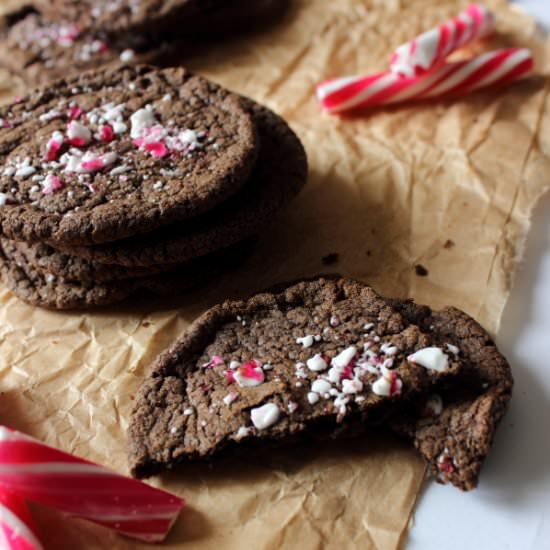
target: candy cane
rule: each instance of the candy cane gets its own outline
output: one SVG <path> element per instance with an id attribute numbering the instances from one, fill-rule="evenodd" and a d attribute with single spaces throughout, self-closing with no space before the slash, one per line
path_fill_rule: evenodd
<path id="1" fill-rule="evenodd" d="M 337 113 L 349 110 L 406 101 L 465 94 L 477 89 L 491 85 L 503 85 L 527 75 L 533 70 L 534 62 L 530 50 L 521 48 L 509 48 L 486 53 L 470 60 L 446 64 L 424 75 L 416 77 L 403 77 L 391 72 L 380 73 L 372 76 L 339 78 L 322 83 L 317 88 L 317 95 L 323 109 L 331 113 Z"/>
<path id="2" fill-rule="evenodd" d="M 409 77 L 421 75 L 443 62 L 449 54 L 470 42 L 487 34 L 493 29 L 495 20 L 494 16 L 486 7 L 474 3 L 458 16 L 422 34 L 413 40 L 398 47 L 391 58 L 390 67 L 392 72 Z"/>
<path id="3" fill-rule="evenodd" d="M 0 548 L 3 550 L 43 550 L 43 547 L 35 535 L 30 514 L 25 503 L 20 497 L 13 493 L 0 487 Z"/>
<path id="4" fill-rule="evenodd" d="M 45 445 L 21 433 L 0 426 L 0 490 L 4 488 L 27 500 L 49 506 L 72 516 L 89 520 L 108 527 L 128 536 L 149 542 L 158 542 L 163 540 L 177 517 L 184 504 L 181 499 L 136 480 L 127 478 L 100 466 Z"/>

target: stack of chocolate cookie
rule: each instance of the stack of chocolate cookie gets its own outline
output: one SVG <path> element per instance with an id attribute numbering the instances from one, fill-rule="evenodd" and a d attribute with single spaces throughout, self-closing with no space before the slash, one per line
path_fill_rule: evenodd
<path id="1" fill-rule="evenodd" d="M 35 305 L 63 309 L 113 303 L 140 289 L 156 289 L 191 283 L 225 264 L 225 258 L 234 256 L 230 248 L 252 236 L 299 192 L 306 180 L 307 164 L 302 144 L 282 119 L 269 110 L 182 69 L 157 70 L 146 66 L 125 66 L 118 69 L 102 69 L 53 84 L 0 111 L 0 222 L 3 272 L 5 281 L 20 298 Z"/>
<path id="2" fill-rule="evenodd" d="M 229 2 L 222 0 L 153 0 L 147 1 L 125 0 L 90 1 L 58 0 L 36 0 L 23 3 L 21 8 L 0 18 L 0 63 L 18 74 L 30 85 L 37 85 L 104 65 L 126 63 L 151 63 L 165 66 L 188 55 L 197 45 L 196 40 L 213 40 L 244 29 L 257 26 L 274 19 L 285 10 L 286 0 L 236 0 Z"/>

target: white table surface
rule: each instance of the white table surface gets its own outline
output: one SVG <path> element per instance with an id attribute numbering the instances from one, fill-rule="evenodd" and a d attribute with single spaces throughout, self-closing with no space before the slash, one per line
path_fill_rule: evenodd
<path id="1" fill-rule="evenodd" d="M 497 343 L 513 365 L 516 385 L 511 407 L 498 432 L 492 454 L 487 461 L 482 474 L 480 486 L 476 491 L 464 494 L 451 487 L 441 486 L 429 480 L 420 498 L 405 548 L 411 550 L 550 550 L 550 195 L 541 201 L 535 214 L 532 230 L 528 238 L 524 265 L 518 276 L 506 309 Z M 528 10 L 536 16 L 550 30 L 550 0 L 518 0 Z"/>

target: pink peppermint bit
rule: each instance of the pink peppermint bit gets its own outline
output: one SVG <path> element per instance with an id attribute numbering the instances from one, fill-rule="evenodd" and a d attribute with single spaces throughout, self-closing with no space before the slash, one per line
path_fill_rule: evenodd
<path id="1" fill-rule="evenodd" d="M 47 145 L 47 149 L 45 157 L 45 160 L 49 162 L 56 161 L 58 158 L 62 143 L 53 138 L 48 141 Z"/>
<path id="2" fill-rule="evenodd" d="M 71 120 L 78 120 L 83 113 L 83 110 L 78 106 L 75 106 L 71 108 L 69 112 L 69 116 Z"/>
<path id="3" fill-rule="evenodd" d="M 212 368 L 225 364 L 225 363 L 222 357 L 218 355 L 213 355 L 209 362 L 203 365 L 204 368 Z"/>
<path id="4" fill-rule="evenodd" d="M 169 152 L 165 144 L 161 142 L 155 142 L 151 143 L 148 143 L 144 145 L 145 150 L 151 153 L 154 157 L 158 158 L 162 158 L 169 154 Z"/>
<path id="5" fill-rule="evenodd" d="M 260 362 L 256 360 L 252 360 L 244 363 L 233 372 L 235 381 L 242 387 L 248 387 L 257 386 L 263 383 L 265 379 L 265 375 Z"/>
<path id="6" fill-rule="evenodd" d="M 45 179 L 43 185 L 43 193 L 47 195 L 52 194 L 64 188 L 64 183 L 57 176 L 53 175 L 48 175 Z"/>
<path id="7" fill-rule="evenodd" d="M 229 369 L 224 372 L 224 375 L 228 383 L 231 384 L 236 382 L 235 375 L 233 370 L 232 370 Z"/>
<path id="8" fill-rule="evenodd" d="M 107 143 L 110 142 L 114 139 L 114 132 L 112 127 L 108 125 L 105 125 L 100 127 L 100 140 Z"/>
<path id="9" fill-rule="evenodd" d="M 442 472 L 449 474 L 453 473 L 455 471 L 455 467 L 452 460 L 450 456 L 446 455 L 443 455 L 439 458 L 438 463 L 438 469 Z"/>
<path id="10" fill-rule="evenodd" d="M 401 393 L 402 386 L 402 382 L 396 372 L 392 372 L 390 376 L 390 397 Z"/>
<path id="11" fill-rule="evenodd" d="M 88 161 L 83 161 L 81 165 L 83 170 L 86 172 L 92 172 L 100 170 L 105 167 L 105 163 L 100 158 Z"/>

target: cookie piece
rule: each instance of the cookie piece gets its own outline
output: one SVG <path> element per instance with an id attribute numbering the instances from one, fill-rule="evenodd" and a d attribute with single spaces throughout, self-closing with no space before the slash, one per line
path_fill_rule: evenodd
<path id="1" fill-rule="evenodd" d="M 466 366 L 456 383 L 448 390 L 442 389 L 435 394 L 421 400 L 412 408 L 398 414 L 389 422 L 394 431 L 412 441 L 427 462 L 431 471 L 438 481 L 452 484 L 465 491 L 476 488 L 484 459 L 488 455 L 497 428 L 507 408 L 512 394 L 513 378 L 509 364 L 499 351 L 488 333 L 473 319 L 463 312 L 451 307 L 435 312 L 424 306 L 419 306 L 410 301 L 390 301 L 391 305 L 396 309 L 410 322 L 419 326 L 433 337 L 454 347 Z"/>
<path id="2" fill-rule="evenodd" d="M 0 176 L 0 227 L 3 234 L 12 239 L 77 245 L 105 242 L 148 232 L 169 223 L 198 216 L 225 201 L 243 186 L 254 164 L 259 146 L 253 117 L 243 108 L 240 97 L 181 68 L 159 70 L 146 66 L 126 67 L 93 71 L 71 79 L 58 81 L 49 88 L 35 91 L 18 103 L 0 110 L 0 160 L 3 166 Z"/>
<path id="3" fill-rule="evenodd" d="M 176 264 L 162 264 L 146 267 L 129 267 L 94 263 L 81 258 L 72 256 L 56 250 L 43 243 L 27 243 L 20 241 L 13 241 L 0 236 L 0 242 L 5 255 L 10 261 L 20 264 L 25 263 L 40 272 L 47 278 L 53 276 L 60 282 L 99 283 L 110 282 L 139 277 L 144 277 L 172 270 L 176 267 Z"/>
<path id="4" fill-rule="evenodd" d="M 66 253 L 100 263 L 130 266 L 149 266 L 183 261 L 206 254 L 254 235 L 299 193 L 305 183 L 307 175 L 307 159 L 301 142 L 284 121 L 270 110 L 247 99 L 246 104 L 253 116 L 260 135 L 261 145 L 258 159 L 250 180 L 238 194 L 216 210 L 192 222 L 170 226 L 149 235 L 108 244 L 86 247 L 61 247 Z"/>
<path id="5" fill-rule="evenodd" d="M 99 306 L 104 306 L 119 302 L 135 294 L 147 292 L 162 296 L 172 295 L 177 292 L 192 290 L 208 282 L 214 277 L 240 264 L 252 247 L 248 241 L 177 267 L 168 272 L 157 275 L 103 283 L 66 281 L 38 269 L 28 263 L 21 257 L 12 257 L 4 250 L 0 248 L 0 271 L 3 282 L 20 299 L 32 305 L 50 309 L 63 310 L 88 309 Z"/>
<path id="6" fill-rule="evenodd" d="M 163 43 L 153 45 L 148 38 L 132 35 L 133 39 L 124 48 L 113 43 L 100 32 L 93 29 L 82 29 L 76 24 L 69 21 L 49 21 L 36 12 L 30 10 L 5 19 L 0 29 L 0 64 L 23 78 L 29 86 L 38 86 L 60 78 L 66 78 L 103 65 L 131 63 L 148 63 L 155 64 L 167 56 L 173 55 L 170 45 Z"/>
<path id="7" fill-rule="evenodd" d="M 461 360 L 444 348 L 434 348 L 432 338 L 407 321 L 369 287 L 356 281 L 320 279 L 296 284 L 280 294 L 264 293 L 245 301 L 228 301 L 209 310 L 193 323 L 178 341 L 155 361 L 137 396 L 129 427 L 129 461 L 132 474 L 138 477 L 148 476 L 184 461 L 209 458 L 232 446 L 270 442 L 284 442 L 308 435 L 335 437 L 346 432 L 346 423 L 364 425 L 372 420 L 382 418 L 401 403 L 460 373 L 462 366 Z M 431 355 L 421 359 L 420 354 Z"/>

